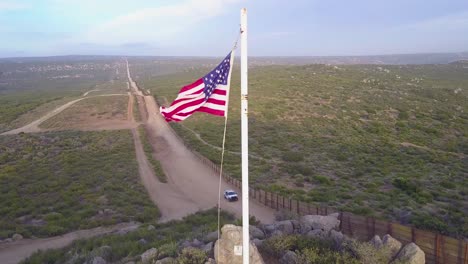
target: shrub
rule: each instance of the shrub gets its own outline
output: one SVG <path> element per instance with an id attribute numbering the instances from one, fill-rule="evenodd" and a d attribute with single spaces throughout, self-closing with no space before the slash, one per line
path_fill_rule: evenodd
<path id="1" fill-rule="evenodd" d="M 298 252 L 298 263 L 305 264 L 328 264 L 332 263 L 339 264 L 358 264 L 362 263 L 347 253 L 341 253 L 336 251 L 320 249 L 313 247 L 307 248 L 300 252 Z"/>
<path id="2" fill-rule="evenodd" d="M 295 250 L 297 246 L 298 238 L 298 236 L 292 235 L 286 236 L 288 235 L 278 235 L 280 236 L 275 236 L 271 237 L 264 241 L 262 245 L 262 249 L 268 254 L 272 256 L 279 257 L 283 255 L 285 251 L 291 250 Z"/>
<path id="3" fill-rule="evenodd" d="M 170 242 L 159 247 L 158 251 L 159 253 L 158 257 L 160 258 L 169 257 L 175 257 L 177 256 L 178 246 L 177 248 L 177 243 L 173 242 Z"/>
<path id="4" fill-rule="evenodd" d="M 289 152 L 285 152 L 282 157 L 283 160 L 289 162 L 297 162 L 302 161 L 304 160 L 304 156 L 303 153 L 296 152 L 292 151 L 287 151 Z"/>
<path id="5" fill-rule="evenodd" d="M 204 264 L 207 259 L 207 256 L 205 252 L 199 249 L 195 248 L 184 248 L 181 253 L 177 259 L 177 263 L 182 264 Z"/>

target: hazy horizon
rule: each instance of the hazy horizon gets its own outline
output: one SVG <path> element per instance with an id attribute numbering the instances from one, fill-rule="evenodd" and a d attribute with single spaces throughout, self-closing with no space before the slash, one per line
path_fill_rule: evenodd
<path id="1" fill-rule="evenodd" d="M 0 58 L 15 57 L 35 57 L 75 55 L 152 56 L 224 56 L 230 49 L 238 36 L 240 8 L 247 7 L 249 14 L 249 55 L 254 56 L 368 56 L 439 53 L 463 53 L 468 45 L 468 2 L 461 0 L 447 1 L 429 0 L 379 2 L 368 0 L 360 0 L 351 2 L 306 0 L 281 1 L 273 0 L 182 0 L 136 1 L 122 0 L 117 2 L 106 0 L 97 2 L 90 0 L 45 0 L 40 3 L 30 0 L 0 0 L 0 32 L 3 40 L 0 44 Z"/>

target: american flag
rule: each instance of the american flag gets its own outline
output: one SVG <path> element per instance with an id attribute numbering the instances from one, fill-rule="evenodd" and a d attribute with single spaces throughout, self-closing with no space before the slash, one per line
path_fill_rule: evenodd
<path id="1" fill-rule="evenodd" d="M 183 87 L 179 92 L 177 97 L 168 108 L 162 107 L 161 106 L 160 111 L 165 118 L 167 122 L 174 121 L 176 122 L 184 120 L 195 112 L 203 112 L 219 116 L 225 116 L 227 109 L 227 105 L 230 79 L 231 69 L 233 61 L 232 51 L 230 52 L 217 67 L 203 77 L 193 83 Z"/>

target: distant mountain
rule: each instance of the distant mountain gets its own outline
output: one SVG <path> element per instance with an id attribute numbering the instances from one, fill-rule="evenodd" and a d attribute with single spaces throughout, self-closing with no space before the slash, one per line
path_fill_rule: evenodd
<path id="1" fill-rule="evenodd" d="M 397 65 L 408 64 L 447 64 L 455 61 L 468 60 L 468 52 L 462 52 L 460 53 L 438 53 L 416 54 L 406 54 L 384 55 L 358 56 L 316 56 L 294 57 L 255 57 L 250 60 L 251 62 L 261 64 L 393 64 Z"/>
<path id="2" fill-rule="evenodd" d="M 468 52 L 460 52 L 458 53 L 432 53 L 410 54 L 380 55 L 358 56 L 252 56 L 248 58 L 252 65 L 274 65 L 278 64 L 282 65 L 287 64 L 295 65 L 310 64 L 392 64 L 396 65 L 409 64 L 445 64 L 460 61 L 468 61 Z M 15 62 L 20 63 L 41 61 L 46 62 L 81 61 L 90 61 L 115 59 L 125 57 L 143 59 L 161 59 L 165 60 L 192 59 L 196 60 L 205 59 L 212 59 L 215 57 L 199 56 L 119 56 L 97 55 L 70 55 L 66 56 L 34 57 L 0 58 L 0 62 Z"/>

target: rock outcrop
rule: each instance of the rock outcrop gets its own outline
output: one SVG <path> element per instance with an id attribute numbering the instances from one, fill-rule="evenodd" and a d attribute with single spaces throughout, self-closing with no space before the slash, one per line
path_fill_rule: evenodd
<path id="1" fill-rule="evenodd" d="M 144 252 L 141 256 L 141 260 L 143 264 L 147 264 L 151 263 L 157 258 L 158 254 L 158 250 L 155 248 L 151 248 Z"/>
<path id="2" fill-rule="evenodd" d="M 410 264 L 424 264 L 425 262 L 425 255 L 423 251 L 414 243 L 409 243 L 403 247 L 396 257 L 396 261 L 399 262 Z"/>
<path id="3" fill-rule="evenodd" d="M 242 254 L 235 254 L 240 252 L 234 252 L 236 246 L 242 246 L 242 227 L 237 226 L 228 224 L 222 227 L 221 232 L 221 236 L 219 240 L 215 242 L 214 253 L 215 259 L 217 264 L 242 264 Z M 265 264 L 261 256 L 258 251 L 257 247 L 252 243 L 250 243 L 250 263 L 255 264 Z"/>

